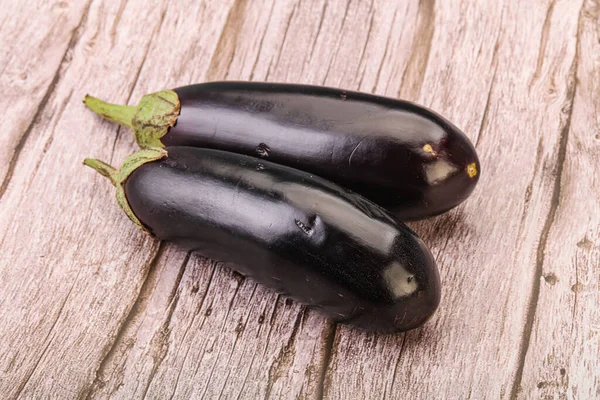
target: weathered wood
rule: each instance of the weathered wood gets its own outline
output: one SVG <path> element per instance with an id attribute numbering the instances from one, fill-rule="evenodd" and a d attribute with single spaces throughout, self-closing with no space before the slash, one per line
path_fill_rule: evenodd
<path id="1" fill-rule="evenodd" d="M 0 153 L 0 284 L 0 392 L 3 398 L 318 398 L 591 398 L 600 396 L 599 363 L 600 300 L 599 161 L 599 7 L 594 0 L 564 0 L 520 2 L 465 1 L 231 0 L 148 4 L 137 0 L 92 1 L 19 5 L 14 12 L 0 11 L 0 68 L 1 107 L 11 110 L 0 124 L 7 139 Z M 210 261 L 147 237 L 135 229 L 114 203 L 114 188 L 80 163 L 84 157 L 95 156 L 117 164 L 135 148 L 131 133 L 99 120 L 79 103 L 86 92 L 114 101 L 136 103 L 144 93 L 194 82 L 222 79 L 285 81 L 331 85 L 406 98 L 432 107 L 460 125 L 477 145 L 483 167 L 482 179 L 473 196 L 456 210 L 431 220 L 410 224 L 432 248 L 440 266 L 444 288 L 441 309 L 425 327 L 402 335 L 369 335 L 335 324 Z"/>
<path id="2" fill-rule="evenodd" d="M 90 2 L 86 1 L 73 2 L 40 0 L 28 2 L 8 1 L 1 3 L 0 24 L 0 91 L 0 109 L 3 115 L 0 121 L 0 130 L 3 144 L 0 148 L 0 199 L 9 183 L 20 152 L 33 128 L 33 122 L 39 119 L 56 87 L 62 71 L 71 63 L 73 47 L 77 42 Z"/>
<path id="3" fill-rule="evenodd" d="M 532 323 L 527 351 L 523 359 L 523 372 L 518 392 L 536 398 L 600 398 L 600 183 L 598 171 L 600 164 L 600 77 L 598 71 L 600 64 L 600 4 L 587 0 L 580 14 L 577 57 L 571 67 L 569 84 L 574 98 L 573 104 L 564 111 L 561 134 L 562 150 L 562 164 L 556 171 L 557 176 L 552 201 L 552 214 L 548 217 L 545 229 L 546 237 L 540 242 L 538 270 L 530 316 Z M 556 23 L 563 18 L 557 9 L 558 14 L 551 20 Z"/>
<path id="4" fill-rule="evenodd" d="M 136 300 L 153 262 L 156 243 L 135 230 L 125 229 L 122 213 L 114 207 L 114 191 L 99 177 L 89 173 L 80 163 L 86 155 L 111 159 L 114 136 L 97 134 L 98 128 L 106 125 L 89 116 L 80 101 L 87 91 L 126 101 L 148 50 L 160 29 L 168 3 L 163 2 L 147 8 L 143 2 L 93 2 L 80 37 L 73 45 L 72 60 L 62 73 L 53 92 L 21 151 L 10 184 L 1 200 L 0 216 L 2 259 L 0 266 L 0 393 L 9 398 L 20 396 L 28 398 L 50 393 L 54 397 L 73 397 L 85 393 L 94 380 L 102 359 L 112 346 L 119 331 Z M 212 24 L 223 26 L 223 21 L 213 17 Z M 28 97 L 21 95 L 20 101 L 29 101 Z"/>
<path id="5" fill-rule="evenodd" d="M 575 38 L 579 8 L 573 6 L 573 2 L 504 4 L 492 10 L 489 5 L 479 2 L 462 5 L 468 19 L 450 9 L 461 9 L 461 2 L 443 2 L 436 10 L 436 25 L 427 68 L 418 100 L 443 112 L 465 129 L 478 146 L 483 168 L 482 181 L 470 200 L 448 215 L 413 225 L 435 251 L 441 270 L 444 289 L 442 307 L 431 323 L 422 330 L 408 333 L 405 338 L 369 349 L 367 345 L 356 345 L 357 335 L 343 331 L 337 336 L 326 382 L 326 392 L 333 398 L 347 398 L 357 391 L 379 399 L 385 394 L 405 398 L 417 394 L 421 398 L 457 398 L 509 397 L 519 368 L 520 350 L 533 280 L 536 273 L 537 246 L 544 227 L 538 222 L 551 212 L 551 198 L 556 177 L 553 172 L 560 163 L 561 144 L 559 132 L 563 129 L 564 119 L 558 118 L 572 101 L 572 88 L 569 73 L 575 54 Z M 365 364 L 375 357 L 382 365 L 390 366 L 363 380 L 352 379 L 343 366 Z M 544 25 L 550 7 L 555 8 L 560 23 Z M 482 20 L 489 24 L 485 29 L 490 40 L 476 40 L 485 33 L 476 34 Z M 364 334 L 359 340 L 364 342 L 377 340 Z M 539 58 L 545 62 L 538 72 Z"/>

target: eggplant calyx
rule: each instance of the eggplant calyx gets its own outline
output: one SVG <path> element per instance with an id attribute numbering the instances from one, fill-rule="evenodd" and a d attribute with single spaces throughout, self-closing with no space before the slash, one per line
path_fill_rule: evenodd
<path id="1" fill-rule="evenodd" d="M 158 160 L 167 156 L 167 151 L 160 148 L 147 148 L 136 152 L 127 157 L 120 168 L 117 169 L 106 163 L 98 159 L 86 158 L 83 162 L 83 164 L 95 170 L 102 175 L 108 178 L 116 189 L 117 202 L 121 208 L 133 223 L 140 229 L 152 235 L 149 229 L 142 224 L 131 208 L 126 198 L 124 187 L 125 182 L 131 173 L 144 164 Z"/>
<path id="2" fill-rule="evenodd" d="M 104 101 L 89 95 L 85 96 L 84 103 L 88 108 L 104 119 L 128 128 L 133 130 L 138 145 L 143 148 L 164 148 L 164 144 L 160 140 L 176 122 L 180 111 L 180 102 L 176 92 L 169 90 L 164 90 L 143 96 L 137 106 L 133 106 L 113 104 Z"/>

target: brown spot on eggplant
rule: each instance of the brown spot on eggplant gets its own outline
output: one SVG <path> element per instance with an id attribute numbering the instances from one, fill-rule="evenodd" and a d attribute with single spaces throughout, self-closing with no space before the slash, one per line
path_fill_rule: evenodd
<path id="1" fill-rule="evenodd" d="M 286 304 L 294 300 L 307 305 L 313 305 L 330 318 L 343 321 L 368 331 L 395 332 L 416 328 L 428 320 L 438 307 L 440 299 L 440 283 L 439 274 L 431 252 L 412 230 L 392 217 L 386 210 L 356 194 L 329 181 L 295 169 L 247 156 L 216 150 L 187 147 L 166 147 L 167 157 L 141 165 L 130 174 L 124 184 L 126 198 L 137 218 L 159 238 L 173 242 L 224 263 L 236 271 L 288 296 Z M 260 171 L 255 170 L 259 162 L 267 167 Z M 310 227 L 314 234 L 308 235 L 305 230 Z"/>
<path id="2" fill-rule="evenodd" d="M 435 152 L 430 144 L 425 144 L 423 147 L 423 151 L 427 152 L 425 153 L 430 153 L 434 156 L 438 155 L 437 154 L 437 152 Z"/>
<path id="3" fill-rule="evenodd" d="M 256 151 L 257 155 L 264 158 L 268 157 L 269 155 L 270 148 L 264 143 L 261 143 L 257 146 Z"/>
<path id="4" fill-rule="evenodd" d="M 472 163 L 467 166 L 467 172 L 470 178 L 474 178 L 477 174 L 477 167 L 476 163 Z"/>

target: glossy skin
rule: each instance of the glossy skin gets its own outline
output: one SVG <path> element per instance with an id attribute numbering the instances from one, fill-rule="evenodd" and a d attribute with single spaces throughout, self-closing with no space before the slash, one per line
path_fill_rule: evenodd
<path id="1" fill-rule="evenodd" d="M 181 104 L 181 111 L 176 123 L 161 140 L 166 146 L 180 145 L 220 149 L 258 157 L 313 173 L 351 189 L 392 211 L 400 220 L 415 220 L 439 214 L 456 206 L 470 195 L 479 179 L 480 167 L 476 152 L 471 142 L 459 129 L 436 113 L 412 103 L 373 95 L 324 87 L 248 82 L 212 82 L 174 89 Z"/>
<path id="2" fill-rule="evenodd" d="M 393 332 L 415 328 L 426 322 L 436 310 L 440 301 L 440 281 L 438 271 L 431 253 L 414 232 L 379 206 L 326 180 L 312 176 L 308 173 L 255 158 L 222 151 L 187 147 L 169 147 L 167 158 L 142 165 L 131 174 L 124 184 L 126 197 L 134 213 L 155 236 L 197 251 L 206 256 L 224 262 L 237 271 L 299 302 L 318 309 L 334 320 L 349 323 L 368 331 Z"/>

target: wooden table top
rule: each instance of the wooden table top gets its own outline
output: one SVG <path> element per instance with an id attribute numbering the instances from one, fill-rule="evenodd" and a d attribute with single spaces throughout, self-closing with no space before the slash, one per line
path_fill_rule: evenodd
<path id="1" fill-rule="evenodd" d="M 147 2 L 139 0 L 2 0 L 0 10 L 0 243 L 0 398 L 31 398 L 382 399 L 525 399 L 600 398 L 600 2 L 592 0 L 469 1 L 465 0 L 380 1 L 376 0 L 193 0 Z M 194 253 L 188 254 L 168 243 L 160 243 L 135 228 L 114 202 L 114 190 L 102 177 L 82 165 L 83 157 L 96 157 L 118 164 L 137 147 L 130 132 L 101 120 L 82 105 L 86 92 L 113 102 L 135 104 L 144 93 L 193 83 L 218 80 L 246 80 L 318 84 L 412 100 L 439 112 L 460 127 L 476 145 L 482 164 L 482 177 L 472 197 L 448 214 L 409 224 L 431 248 L 439 266 L 443 285 L 442 302 L 434 318 L 421 328 L 398 335 L 367 334 L 329 320 Z"/>

